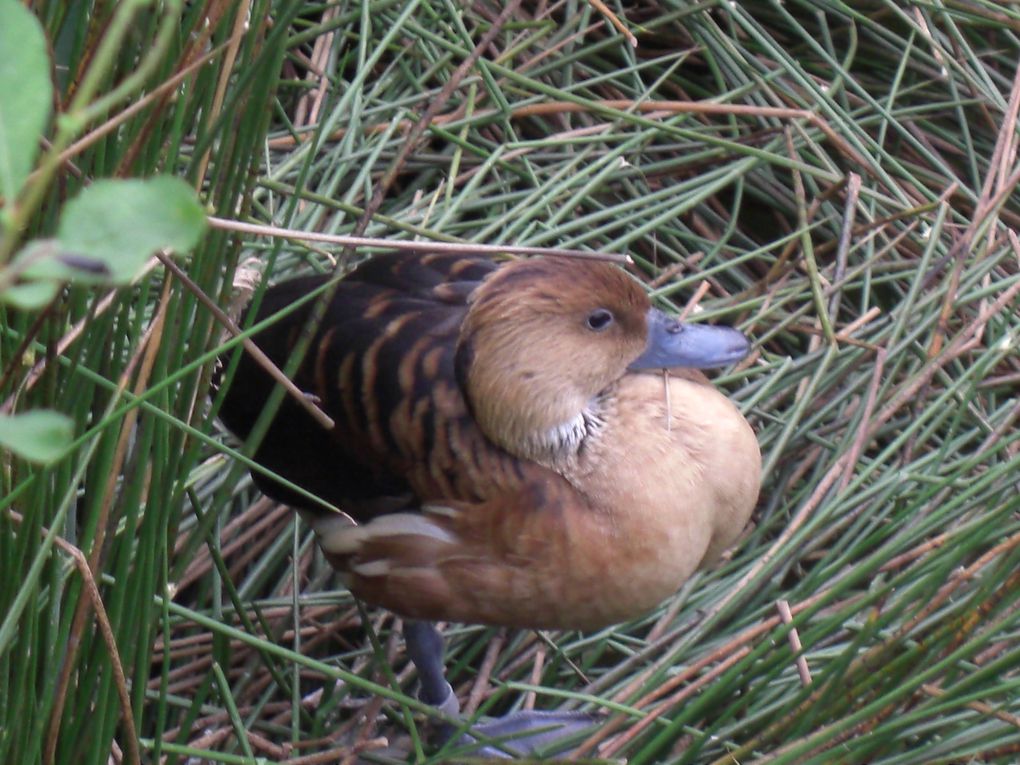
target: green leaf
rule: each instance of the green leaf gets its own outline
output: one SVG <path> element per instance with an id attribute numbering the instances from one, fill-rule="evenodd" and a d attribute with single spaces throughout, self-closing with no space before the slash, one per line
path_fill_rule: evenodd
<path id="1" fill-rule="evenodd" d="M 8 201 L 16 197 L 33 166 L 39 149 L 39 142 L 50 114 L 52 94 L 46 41 L 39 21 L 17 0 L 0 0 L 0 123 L 0 195 Z"/>
<path id="2" fill-rule="evenodd" d="M 111 273 L 105 262 L 89 256 L 65 251 L 59 241 L 54 239 L 36 239 L 27 244 L 15 255 L 14 266 L 21 278 L 36 280 L 50 280 L 58 282 L 75 281 L 108 281 Z"/>
<path id="3" fill-rule="evenodd" d="M 9 286 L 0 293 L 0 303 L 5 303 L 22 310 L 34 310 L 44 307 L 55 297 L 60 287 L 59 283 L 52 281 L 35 281 Z"/>
<path id="4" fill-rule="evenodd" d="M 60 413 L 48 410 L 37 410 L 14 415 L 0 414 L 0 445 L 29 461 L 45 464 L 58 460 L 65 454 L 71 443 L 73 435 L 73 423 L 71 419 Z"/>
<path id="5" fill-rule="evenodd" d="M 57 238 L 60 257 L 68 267 L 68 277 L 77 282 L 126 284 L 136 276 L 148 257 L 161 248 L 184 253 L 197 245 L 205 228 L 205 214 L 194 191 L 182 180 L 167 175 L 143 180 L 102 180 L 93 184 L 65 206 L 58 227 Z M 90 268 L 73 267 L 74 261 L 93 264 Z"/>

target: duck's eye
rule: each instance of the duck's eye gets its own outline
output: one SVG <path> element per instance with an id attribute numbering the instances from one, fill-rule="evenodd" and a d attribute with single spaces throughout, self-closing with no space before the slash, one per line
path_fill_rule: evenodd
<path id="1" fill-rule="evenodd" d="M 609 310 L 599 308 L 593 311 L 586 317 L 586 326 L 590 329 L 596 332 L 601 332 L 608 328 L 614 321 L 614 316 Z"/>

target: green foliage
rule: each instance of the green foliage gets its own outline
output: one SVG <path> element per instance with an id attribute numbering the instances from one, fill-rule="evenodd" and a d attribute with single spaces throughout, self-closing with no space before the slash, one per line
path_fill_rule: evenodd
<path id="1" fill-rule="evenodd" d="M 61 281 L 89 284 L 128 284 L 155 250 L 168 249 L 187 251 L 196 245 L 205 227 L 204 213 L 190 188 L 176 177 L 158 177 L 147 180 L 108 180 L 96 182 L 62 208 L 56 239 L 31 243 L 15 256 L 9 269 L 0 269 L 0 300 L 22 310 L 40 309 L 56 297 Z M 13 0 L 2 0 L 0 12 L 5 20 L 0 37 L 0 193 L 7 199 L 6 210 L 17 204 L 37 151 L 50 110 L 52 90 L 43 32 L 35 17 Z M 40 463 L 53 462 L 70 449 L 73 421 L 56 412 L 45 410 L 12 415 L 0 414 L 0 443 L 25 460 Z M 3 250 L 9 253 L 19 234 L 17 218 L 4 216 Z M 37 188 L 47 179 L 40 174 L 32 183 Z"/>
<path id="2" fill-rule="evenodd" d="M 61 213 L 52 257 L 36 260 L 22 272 L 22 278 L 35 279 L 46 278 L 97 284 L 128 284 L 138 273 L 151 253 L 165 249 L 186 252 L 196 246 L 205 228 L 205 216 L 191 189 L 180 179 L 165 176 L 142 180 L 108 180 L 96 182 L 66 204 Z"/>
<path id="3" fill-rule="evenodd" d="M 51 411 L 35 411 L 16 415 L 0 414 L 0 445 L 21 457 L 32 462 L 49 463 L 56 461 L 66 452 L 71 441 L 73 423 L 66 417 Z"/>
<path id="4" fill-rule="evenodd" d="M 631 254 L 660 307 L 682 311 L 697 294 L 697 317 L 740 325 L 757 344 L 754 360 L 719 380 L 753 421 L 765 456 L 764 488 L 753 528 L 732 555 L 646 618 L 592 635 L 536 635 L 451 626 L 448 657 L 455 688 L 493 714 L 525 706 L 611 710 L 595 753 L 639 763 L 1014 763 L 1020 746 L 1020 491 L 1020 300 L 1016 134 L 1020 13 L 1007 3 L 613 3 L 636 48 L 591 3 L 524 4 L 500 27 L 497 4 L 388 0 L 367 4 L 64 3 L 0 1 L 0 156 L 18 158 L 0 171 L 0 612 L 0 763 L 30 763 L 187 762 L 288 761 L 310 752 L 375 762 L 429 761 L 417 733 L 426 711 L 416 699 L 391 616 L 359 611 L 292 514 L 260 500 L 233 441 L 214 424 L 206 392 L 223 334 L 200 295 L 226 306 L 237 263 L 253 260 L 274 280 L 358 258 L 300 239 L 302 233 L 580 248 Z M 74 425 L 43 454 L 30 451 L 45 431 L 14 438 L 10 430 L 57 410 Z M 202 229 L 199 203 L 216 218 L 286 227 L 289 237 Z M 488 31 L 495 36 L 456 86 L 443 91 Z M 147 260 L 170 247 L 189 281 Z M 410 131 L 431 104 L 437 108 L 420 139 Z M 790 603 L 792 624 L 779 618 L 777 600 Z"/>
<path id="5" fill-rule="evenodd" d="M 16 0 L 0 0 L 0 17 L 5 21 L 0 27 L 0 195 L 10 201 L 16 197 L 31 169 L 38 151 L 39 141 L 51 111 L 52 95 L 45 41 L 41 28 L 35 17 Z"/>

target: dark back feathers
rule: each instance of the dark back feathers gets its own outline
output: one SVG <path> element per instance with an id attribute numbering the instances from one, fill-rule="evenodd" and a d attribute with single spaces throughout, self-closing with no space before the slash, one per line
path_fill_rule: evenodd
<path id="1" fill-rule="evenodd" d="M 451 489 L 452 462 L 464 455 L 435 456 L 437 442 L 454 438 L 469 444 L 484 440 L 468 415 L 454 369 L 454 355 L 460 326 L 466 313 L 468 295 L 499 264 L 489 258 L 458 255 L 402 254 L 375 256 L 339 282 L 294 380 L 337 423 L 332 433 L 319 426 L 290 396 L 285 396 L 254 458 L 262 465 L 361 520 L 416 505 L 423 486 L 412 487 L 408 477 L 414 473 L 427 475 L 421 484 L 437 483 Z M 225 424 L 242 439 L 248 436 L 275 384 L 248 354 L 243 354 L 219 414 Z M 317 302 L 313 300 L 253 337 L 254 341 L 279 367 L 285 366 Z M 264 320 L 324 284 L 326 275 L 293 279 L 268 288 L 255 316 L 246 318 L 246 326 Z M 291 506 L 315 510 L 317 505 L 268 477 L 255 473 L 253 478 L 264 493 Z"/>

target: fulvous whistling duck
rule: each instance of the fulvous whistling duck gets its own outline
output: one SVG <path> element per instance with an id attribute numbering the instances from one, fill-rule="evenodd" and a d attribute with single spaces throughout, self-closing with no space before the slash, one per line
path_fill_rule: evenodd
<path id="1" fill-rule="evenodd" d="M 293 381 L 336 421 L 332 432 L 317 424 L 295 401 L 284 399 L 254 460 L 344 512 L 330 512 L 258 472 L 253 479 L 266 494 L 300 509 L 317 534 L 320 547 L 356 596 L 405 617 L 409 654 L 419 670 L 422 699 L 449 712 L 458 708 L 442 671 L 442 641 L 427 622 L 441 620 L 530 628 L 592 630 L 637 617 L 669 597 L 690 575 L 734 542 L 751 514 L 759 490 L 760 456 L 755 436 L 739 410 L 696 369 L 727 365 L 747 355 L 748 341 L 735 329 L 682 323 L 651 307 L 646 291 L 624 271 L 605 262 L 551 257 L 503 261 L 459 254 L 396 254 L 373 257 L 340 281 Z M 244 438 L 263 408 L 274 382 L 246 355 L 241 359 L 219 415 L 230 429 Z M 282 368 L 312 312 L 312 300 L 254 336 L 255 343 Z M 290 280 L 268 289 L 255 318 L 258 322 L 290 306 L 327 280 L 320 276 Z M 528 720 L 483 732 L 498 736 L 535 724 Z"/>

